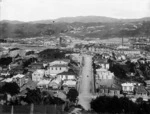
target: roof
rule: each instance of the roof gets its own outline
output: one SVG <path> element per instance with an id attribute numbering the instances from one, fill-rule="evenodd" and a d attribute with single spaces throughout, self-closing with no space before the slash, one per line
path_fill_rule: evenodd
<path id="1" fill-rule="evenodd" d="M 136 90 L 137 95 L 138 94 L 143 93 L 147 93 L 147 92 L 144 86 L 138 86 Z"/>
<path id="2" fill-rule="evenodd" d="M 98 71 L 102 71 L 105 72 L 103 71 L 107 72 L 111 72 L 106 69 L 102 68 L 99 69 L 96 69 L 97 73 Z"/>
<path id="3" fill-rule="evenodd" d="M 22 74 L 18 74 L 18 75 L 12 77 L 15 78 L 22 78 L 26 76 Z"/>
<path id="4" fill-rule="evenodd" d="M 64 82 L 63 85 L 71 86 L 75 86 L 76 85 L 76 81 L 70 80 L 68 80 Z"/>
<path id="5" fill-rule="evenodd" d="M 146 80 L 145 82 L 146 84 L 150 84 L 150 80 Z"/>
<path id="6" fill-rule="evenodd" d="M 65 71 L 61 73 L 57 74 L 58 75 L 76 75 L 76 73 L 72 70 L 68 70 L 70 71 Z"/>
<path id="7" fill-rule="evenodd" d="M 24 85 L 21 87 L 21 90 L 25 90 L 26 88 L 35 89 L 37 85 L 37 82 L 34 82 L 30 80 L 31 81 L 29 81 Z"/>
<path id="8" fill-rule="evenodd" d="M 53 65 L 49 66 L 51 67 L 68 67 L 68 65 L 64 64 L 55 64 Z"/>
<path id="9" fill-rule="evenodd" d="M 100 89 L 104 89 L 113 90 L 121 90 L 121 88 L 115 87 L 111 87 L 101 86 Z"/>
<path id="10" fill-rule="evenodd" d="M 98 59 L 94 62 L 100 63 L 98 64 L 105 63 L 103 64 L 108 64 L 107 59 Z"/>
<path id="11" fill-rule="evenodd" d="M 42 80 L 37 84 L 40 85 L 48 85 L 50 82 L 50 80 Z"/>
<path id="12" fill-rule="evenodd" d="M 130 83 L 126 82 L 128 83 L 123 83 L 120 85 L 125 86 L 134 86 L 134 83 Z"/>
<path id="13" fill-rule="evenodd" d="M 12 82 L 13 79 L 11 78 L 6 78 L 8 79 L 5 79 L 1 82 Z"/>

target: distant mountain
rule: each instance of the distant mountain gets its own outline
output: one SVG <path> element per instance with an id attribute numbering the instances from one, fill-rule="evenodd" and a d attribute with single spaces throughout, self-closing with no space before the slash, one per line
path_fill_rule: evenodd
<path id="1" fill-rule="evenodd" d="M 94 23 L 97 22 L 95 23 L 100 22 L 104 23 L 109 22 L 116 22 L 119 20 L 117 19 L 108 17 L 96 16 L 80 16 L 76 17 L 65 17 L 59 18 L 54 21 L 58 22 L 62 22 L 71 23 L 77 22 L 86 23 Z"/>
<path id="2" fill-rule="evenodd" d="M 13 21 L 7 20 L 3 20 L 1 21 L 0 22 L 0 23 L 4 23 L 15 24 L 20 24 L 25 22 L 14 20 Z"/>
<path id="3" fill-rule="evenodd" d="M 45 24 L 60 23 L 72 23 L 76 22 L 85 23 L 106 23 L 121 22 L 130 22 L 145 21 L 150 21 L 150 17 L 146 17 L 137 19 L 120 19 L 108 17 L 100 16 L 78 16 L 76 17 L 64 17 L 56 19 L 43 20 L 35 21 L 26 22 L 28 23 L 39 24 L 37 23 L 41 24 Z M 14 21 L 4 20 L 0 22 L 5 22 L 13 24 L 16 24 L 25 23 L 20 21 Z"/>
<path id="4" fill-rule="evenodd" d="M 96 16 L 79 16 L 75 17 L 64 17 L 52 20 L 45 20 L 33 21 L 29 23 L 40 23 L 49 24 L 57 22 L 58 23 L 72 23 L 76 22 L 85 23 L 96 23 L 100 22 L 104 23 L 111 22 L 116 22 L 119 20 L 117 19 L 108 17 Z"/>
<path id="5" fill-rule="evenodd" d="M 130 22 L 145 21 L 150 21 L 150 17 L 141 18 L 137 19 L 120 19 L 108 17 L 100 16 L 79 16 L 75 17 L 64 17 L 52 20 L 44 20 L 34 21 L 30 23 L 40 23 L 49 24 L 57 22 L 58 23 L 72 23 L 76 22 L 85 23 L 100 23 L 98 22 L 103 23 L 107 23 L 118 22 L 122 21 L 120 22 Z"/>

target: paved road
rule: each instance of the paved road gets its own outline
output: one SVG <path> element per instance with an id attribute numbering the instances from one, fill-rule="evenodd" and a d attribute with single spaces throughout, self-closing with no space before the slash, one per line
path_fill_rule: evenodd
<path id="1" fill-rule="evenodd" d="M 94 84 L 93 75 L 92 60 L 92 56 L 88 55 L 84 55 L 83 58 L 83 66 L 81 70 L 82 70 L 81 73 L 82 71 L 81 76 L 82 76 L 80 81 L 79 94 L 79 100 L 78 104 L 80 104 L 85 110 L 89 110 L 91 109 L 90 106 L 90 102 L 91 102 L 94 91 Z"/>

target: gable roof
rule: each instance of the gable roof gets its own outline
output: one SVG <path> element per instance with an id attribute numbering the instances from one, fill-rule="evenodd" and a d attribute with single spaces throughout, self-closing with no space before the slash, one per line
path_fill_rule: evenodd
<path id="1" fill-rule="evenodd" d="M 68 65 L 64 64 L 53 64 L 55 65 L 50 65 L 50 67 L 68 67 Z"/>
<path id="2" fill-rule="evenodd" d="M 69 71 L 65 71 L 61 73 L 57 74 L 58 75 L 76 75 L 76 73 L 71 69 L 67 70 Z"/>
<path id="3" fill-rule="evenodd" d="M 145 86 L 138 86 L 136 90 L 136 93 L 140 94 L 141 93 L 145 93 L 146 95 L 147 92 L 145 88 L 143 87 Z"/>

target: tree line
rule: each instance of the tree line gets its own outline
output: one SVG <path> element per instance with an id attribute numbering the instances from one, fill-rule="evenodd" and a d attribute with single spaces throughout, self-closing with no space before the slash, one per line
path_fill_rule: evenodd
<path id="1" fill-rule="evenodd" d="M 140 114 L 149 114 L 150 112 L 150 101 L 146 102 L 142 100 L 144 99 L 140 98 L 139 98 L 135 101 L 137 102 L 132 102 L 132 101 L 125 97 L 123 97 L 119 98 L 115 96 L 113 97 L 103 96 L 99 96 L 101 97 L 97 97 L 94 101 L 93 99 L 91 103 L 91 108 L 96 112 L 99 114 L 102 113 L 110 113 L 112 114 L 121 113 Z"/>

